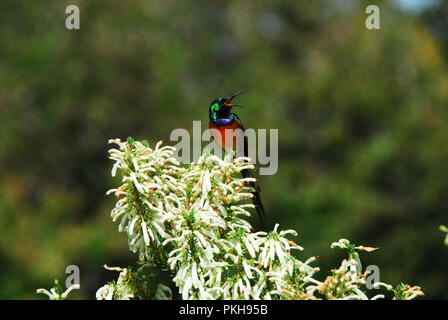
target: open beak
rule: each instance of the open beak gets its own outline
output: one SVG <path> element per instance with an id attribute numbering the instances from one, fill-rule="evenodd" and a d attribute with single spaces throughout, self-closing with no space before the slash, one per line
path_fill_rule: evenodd
<path id="1" fill-rule="evenodd" d="M 236 97 L 244 93 L 241 91 L 239 92 L 238 92 L 233 95 L 229 98 L 226 99 L 226 103 L 225 106 L 230 108 L 231 107 L 235 106 L 242 107 L 242 106 L 234 104 L 231 104 L 231 101 Z"/>

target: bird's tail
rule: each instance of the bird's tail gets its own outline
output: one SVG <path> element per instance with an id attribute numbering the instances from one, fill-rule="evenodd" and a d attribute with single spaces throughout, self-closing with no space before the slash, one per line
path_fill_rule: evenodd
<path id="1" fill-rule="evenodd" d="M 263 205 L 260 196 L 260 189 L 259 185 L 257 181 L 253 182 L 248 182 L 248 185 L 254 189 L 253 193 L 252 191 L 253 197 L 253 201 L 261 223 L 264 227 L 266 224 L 267 220 Z M 241 172 L 244 178 L 254 178 L 253 174 L 252 174 L 251 170 L 247 169 L 245 169 L 241 171 Z"/>

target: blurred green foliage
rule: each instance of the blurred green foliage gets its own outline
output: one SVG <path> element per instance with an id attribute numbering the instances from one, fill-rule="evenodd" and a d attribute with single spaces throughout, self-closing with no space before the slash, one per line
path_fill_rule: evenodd
<path id="1" fill-rule="evenodd" d="M 247 128 L 279 128 L 279 169 L 277 175 L 260 177 L 265 206 L 272 223 L 279 222 L 282 229 L 296 229 L 299 234 L 298 242 L 306 248 L 304 256 L 318 255 L 322 267 L 333 265 L 342 258 L 329 250 L 329 243 L 343 237 L 362 244 L 382 247 L 364 261 L 364 265 L 375 264 L 381 266 L 381 281 L 396 283 L 403 281 L 421 286 L 427 298 L 448 298 L 448 258 L 438 226 L 447 223 L 448 197 L 448 109 L 447 35 L 436 21 L 448 21 L 448 7 L 444 3 L 417 16 L 400 11 L 385 1 L 374 1 L 381 9 L 381 30 L 369 31 L 364 26 L 366 1 L 266 1 L 90 1 L 9 0 L 0 2 L 0 239 L 0 299 L 36 298 L 35 289 L 49 286 L 55 277 L 63 280 L 66 265 L 75 264 L 81 268 L 81 289 L 73 294 L 73 298 L 93 298 L 95 290 L 115 275 L 103 271 L 102 263 L 123 265 L 135 262 L 136 257 L 129 255 L 125 237 L 117 233 L 108 215 L 114 201 L 105 197 L 105 191 L 119 184 L 110 177 L 111 163 L 106 156 L 108 138 L 133 136 L 137 139 L 148 139 L 151 145 L 163 137 L 168 144 L 170 131 L 177 128 L 191 129 L 193 119 L 208 123 L 208 104 L 216 97 L 246 90 L 237 102 L 247 107 L 237 111 Z M 70 31 L 65 28 L 65 7 L 70 4 L 78 5 L 81 12 L 81 29 Z"/>

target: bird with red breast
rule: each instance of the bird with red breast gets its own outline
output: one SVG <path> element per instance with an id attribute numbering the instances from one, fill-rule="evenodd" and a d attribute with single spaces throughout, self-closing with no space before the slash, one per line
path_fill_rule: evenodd
<path id="1" fill-rule="evenodd" d="M 248 156 L 248 140 L 244 133 L 245 129 L 238 115 L 232 112 L 232 107 L 241 107 L 240 105 L 232 104 L 233 99 L 244 92 L 239 92 L 229 97 L 219 97 L 213 100 L 209 107 L 209 128 L 213 137 L 215 142 L 225 151 L 229 149 L 235 150 L 236 156 Z M 253 198 L 252 199 L 259 217 L 262 224 L 266 224 L 266 216 L 260 196 L 260 188 L 257 180 L 254 182 L 249 182 L 248 184 L 252 189 Z M 245 169 L 241 171 L 244 178 L 253 178 L 252 170 Z"/>

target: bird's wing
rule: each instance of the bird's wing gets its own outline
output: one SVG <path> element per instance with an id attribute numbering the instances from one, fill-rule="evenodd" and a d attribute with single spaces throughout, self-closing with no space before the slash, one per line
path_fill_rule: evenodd
<path id="1" fill-rule="evenodd" d="M 232 113 L 234 117 L 236 124 L 237 122 L 238 127 L 244 131 L 245 130 L 241 120 L 237 114 L 233 113 Z"/>
<path id="2" fill-rule="evenodd" d="M 244 137 L 244 144 L 243 153 L 242 155 L 240 154 L 237 156 L 243 156 L 247 157 L 248 155 L 248 140 L 246 134 Z M 235 120 L 236 123 L 238 128 L 242 130 L 244 132 L 245 130 L 241 120 L 238 116 L 237 114 L 233 113 Z"/>

